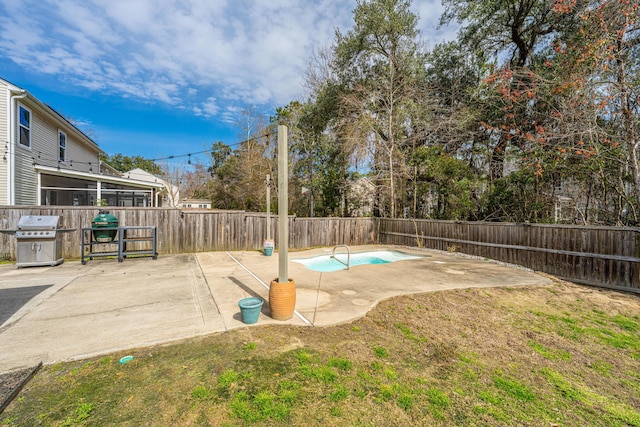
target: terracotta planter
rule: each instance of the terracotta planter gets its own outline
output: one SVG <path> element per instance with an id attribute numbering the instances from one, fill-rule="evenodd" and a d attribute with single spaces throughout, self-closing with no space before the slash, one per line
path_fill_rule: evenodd
<path id="1" fill-rule="evenodd" d="M 276 320 L 287 320 L 292 318 L 295 309 L 296 297 L 295 282 L 291 279 L 286 283 L 280 283 L 277 278 L 270 282 L 269 297 L 269 302 L 271 313 L 271 317 Z"/>

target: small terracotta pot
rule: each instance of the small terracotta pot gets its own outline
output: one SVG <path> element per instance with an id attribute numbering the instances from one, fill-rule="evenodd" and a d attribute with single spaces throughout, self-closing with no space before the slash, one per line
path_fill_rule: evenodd
<path id="1" fill-rule="evenodd" d="M 295 283 L 293 279 L 289 279 L 289 281 L 285 283 L 280 283 L 277 278 L 271 281 L 269 292 L 269 302 L 271 313 L 271 317 L 276 320 L 287 320 L 292 318 L 295 309 L 296 297 Z"/>

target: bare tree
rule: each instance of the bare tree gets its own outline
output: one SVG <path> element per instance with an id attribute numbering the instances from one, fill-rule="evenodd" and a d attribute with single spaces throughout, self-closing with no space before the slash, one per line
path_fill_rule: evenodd
<path id="1" fill-rule="evenodd" d="M 159 165 L 161 170 L 161 177 L 165 184 L 165 188 L 162 193 L 163 200 L 169 207 L 179 207 L 180 205 L 182 196 L 181 191 L 182 181 L 185 174 L 185 166 L 180 163 L 164 163 Z"/>

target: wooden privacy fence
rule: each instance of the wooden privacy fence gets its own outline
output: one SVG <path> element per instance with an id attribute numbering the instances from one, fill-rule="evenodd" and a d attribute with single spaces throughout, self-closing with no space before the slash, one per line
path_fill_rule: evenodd
<path id="1" fill-rule="evenodd" d="M 262 248 L 266 233 L 266 214 L 234 211 L 184 210 L 176 208 L 125 208 L 109 207 L 104 209 L 117 217 L 121 226 L 157 226 L 157 251 L 161 254 L 215 251 L 258 250 Z M 353 244 L 375 244 L 375 224 L 372 218 L 299 218 L 289 216 L 289 244 L 291 248 L 305 248 L 319 246 L 329 246 L 346 243 Z M 63 217 L 62 228 L 77 229 L 72 232 L 62 233 L 62 250 L 64 258 L 81 258 L 81 229 L 91 227 L 91 221 L 100 212 L 101 208 L 74 207 L 0 207 L 0 229 L 15 229 L 22 215 L 55 215 Z M 10 234 L 0 233 L 0 259 L 15 260 L 16 254 L 16 238 Z M 277 245 L 278 227 L 277 217 L 271 216 L 271 235 Z"/>
<path id="2" fill-rule="evenodd" d="M 446 251 L 454 251 L 483 257 L 523 266 L 575 282 L 624 290 L 640 293 L 640 232 L 639 228 L 499 223 L 390 219 L 378 219 L 378 243 L 415 246 Z"/>
<path id="3" fill-rule="evenodd" d="M 180 223 L 183 235 L 180 241 L 180 252 L 220 251 L 225 250 L 254 250 L 261 249 L 267 234 L 266 229 L 266 215 L 262 213 L 255 213 L 216 211 L 184 211 L 179 214 L 183 217 Z M 341 244 L 363 245 L 376 243 L 375 236 L 375 224 L 372 218 L 300 218 L 289 216 L 289 248 L 301 249 L 320 246 L 330 246 Z M 271 236 L 277 247 L 279 230 L 277 217 L 271 216 Z"/>
<path id="4" fill-rule="evenodd" d="M 298 218 L 291 216 L 289 220 L 289 235 L 290 247 L 299 249 L 343 244 L 356 245 L 377 244 L 392 244 L 461 252 L 524 266 L 575 282 L 608 287 L 640 293 L 640 229 L 634 228 L 443 221 L 400 219 L 346 218 Z M 162 254 L 213 251 L 257 250 L 262 248 L 266 233 L 266 214 L 234 211 L 183 210 L 175 208 L 123 208 L 107 207 L 108 211 L 117 217 L 121 226 L 157 226 L 158 253 Z M 91 227 L 91 221 L 101 209 L 82 207 L 0 207 L 0 229 L 15 229 L 21 215 L 59 215 L 63 217 L 63 227 L 77 230 L 62 235 L 63 258 L 80 258 L 81 229 Z M 15 260 L 16 244 L 14 235 L 0 233 L 0 258 Z M 275 216 L 271 218 L 271 235 L 277 246 L 278 220 Z"/>

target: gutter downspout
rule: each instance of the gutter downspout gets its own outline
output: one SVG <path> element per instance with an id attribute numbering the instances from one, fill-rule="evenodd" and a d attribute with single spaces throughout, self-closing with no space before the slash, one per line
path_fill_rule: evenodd
<path id="1" fill-rule="evenodd" d="M 9 113 L 9 144 L 8 148 L 9 152 L 8 158 L 7 177 L 7 204 L 11 206 L 15 204 L 15 150 L 16 146 L 15 135 L 15 100 L 24 98 L 29 94 L 24 90 L 20 90 L 18 94 L 10 96 Z M 15 91 L 9 90 L 10 93 Z"/>

